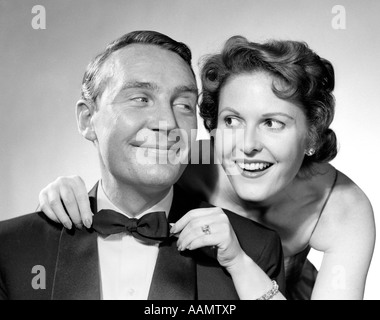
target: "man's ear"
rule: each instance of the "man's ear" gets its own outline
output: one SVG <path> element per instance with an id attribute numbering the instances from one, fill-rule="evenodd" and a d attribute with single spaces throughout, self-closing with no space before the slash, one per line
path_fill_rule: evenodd
<path id="1" fill-rule="evenodd" d="M 93 126 L 93 122 L 92 119 L 95 113 L 95 105 L 92 103 L 82 99 L 77 102 L 76 106 L 76 110 L 77 124 L 79 132 L 87 139 L 94 142 L 97 139 L 95 131 Z"/>

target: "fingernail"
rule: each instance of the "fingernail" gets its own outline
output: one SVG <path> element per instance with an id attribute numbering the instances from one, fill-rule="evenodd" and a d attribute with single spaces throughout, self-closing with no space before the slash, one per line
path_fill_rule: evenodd
<path id="1" fill-rule="evenodd" d="M 86 227 L 87 228 L 91 228 L 91 221 L 88 217 L 86 220 L 85 218 L 84 224 Z"/>
<path id="2" fill-rule="evenodd" d="M 64 222 L 63 224 L 65 228 L 70 229 L 72 228 L 72 223 L 70 222 Z"/>
<path id="3" fill-rule="evenodd" d="M 175 225 L 173 225 L 170 229 L 170 233 L 173 234 L 175 233 L 175 228 L 176 230 Z"/>
<path id="4" fill-rule="evenodd" d="M 82 227 L 82 224 L 76 224 L 76 228 L 78 229 L 82 229 L 83 225 Z"/>

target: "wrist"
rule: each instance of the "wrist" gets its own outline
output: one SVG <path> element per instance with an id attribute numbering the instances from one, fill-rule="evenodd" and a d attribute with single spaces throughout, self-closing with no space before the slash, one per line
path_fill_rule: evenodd
<path id="1" fill-rule="evenodd" d="M 240 274 L 246 270 L 252 268 L 251 263 L 253 262 L 250 257 L 246 255 L 244 251 L 240 251 L 242 252 L 239 254 L 225 266 L 226 270 L 230 273 L 231 276 L 236 273 L 236 274 Z"/>
<path id="2" fill-rule="evenodd" d="M 236 257 L 226 269 L 231 276 L 240 299 L 243 300 L 269 300 L 274 298 L 278 292 L 278 287 L 276 283 L 272 281 L 264 271 L 247 255 L 244 253 Z"/>

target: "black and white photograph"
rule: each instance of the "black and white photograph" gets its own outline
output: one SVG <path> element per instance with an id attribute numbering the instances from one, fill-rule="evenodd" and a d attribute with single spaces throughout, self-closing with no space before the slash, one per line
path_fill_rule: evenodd
<path id="1" fill-rule="evenodd" d="M 180 306 L 148 303 L 138 310 L 143 315 L 161 315 L 238 314 L 236 300 L 380 300 L 380 252 L 376 243 L 376 229 L 380 206 L 378 169 L 380 130 L 379 90 L 380 86 L 380 2 L 376 0 L 190 0 L 0 0 L 0 128 L 0 300 L 207 300 L 208 304 Z M 222 300 L 224 304 L 209 304 Z"/>

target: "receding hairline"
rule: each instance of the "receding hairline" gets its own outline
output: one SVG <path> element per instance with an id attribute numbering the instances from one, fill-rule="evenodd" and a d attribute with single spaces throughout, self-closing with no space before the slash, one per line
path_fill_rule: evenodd
<path id="1" fill-rule="evenodd" d="M 136 48 L 138 44 L 148 46 L 154 45 L 155 46 L 174 53 L 180 57 L 182 61 L 184 61 L 190 70 L 194 80 L 197 84 L 197 79 L 192 66 L 192 54 L 190 48 L 185 43 L 179 42 L 162 33 L 150 30 L 137 30 L 125 34 L 108 44 L 103 51 L 91 60 L 87 67 L 82 80 L 81 97 L 85 100 L 95 102 L 96 98 L 101 94 L 104 89 L 104 64 L 107 68 L 109 65 L 109 58 L 115 56 L 115 52 L 128 47 L 132 48 Z M 108 77 L 113 75 L 109 72 L 108 72 Z M 174 60 L 179 59 L 173 57 Z M 157 50 L 153 48 L 152 50 Z"/>
<path id="2" fill-rule="evenodd" d="M 157 50 L 166 53 L 175 57 L 180 61 L 182 61 L 187 67 L 191 72 L 191 67 L 187 61 L 177 53 L 173 51 L 161 46 L 157 44 L 143 43 L 131 43 L 110 53 L 110 55 L 103 61 L 100 69 L 112 59 L 115 59 L 115 57 L 123 52 L 135 50 L 139 50 L 144 49 L 143 51 L 147 52 L 151 55 L 151 49 Z M 145 50 L 148 48 L 150 50 Z"/>
<path id="3" fill-rule="evenodd" d="M 99 93 L 97 97 L 101 96 L 109 82 L 110 79 L 116 74 L 116 70 L 118 67 L 116 63 L 117 55 L 120 51 L 130 50 L 137 47 L 138 48 L 154 47 L 164 52 L 168 52 L 174 55 L 173 57 L 178 57 L 178 61 L 182 61 L 185 68 L 188 69 L 189 73 L 194 80 L 194 85 L 180 85 L 176 87 L 176 91 L 185 91 L 193 93 L 199 95 L 196 78 L 191 67 L 179 54 L 156 44 L 144 43 L 132 43 L 113 52 L 102 62 L 97 75 L 96 86 Z M 140 81 L 134 80 L 125 83 L 125 86 L 130 86 L 133 82 L 136 84 Z"/>

